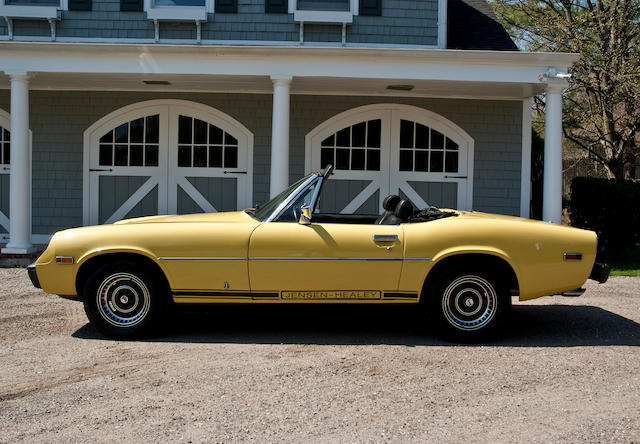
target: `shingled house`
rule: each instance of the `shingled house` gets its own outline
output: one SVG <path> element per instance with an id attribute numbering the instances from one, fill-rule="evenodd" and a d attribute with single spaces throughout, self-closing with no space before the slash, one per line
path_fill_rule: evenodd
<path id="1" fill-rule="evenodd" d="M 152 214 L 234 210 L 263 202 L 306 173 L 332 162 L 337 170 L 322 202 L 323 211 L 377 214 L 385 195 L 398 192 L 422 208 L 428 203 L 438 206 L 528 216 L 530 199 L 530 97 L 546 92 L 547 114 L 544 219 L 559 223 L 561 212 L 561 105 L 565 74 L 576 55 L 519 52 L 483 0 L 0 0 L 0 134 L 0 232 L 4 232 L 5 252 L 26 253 L 58 230 L 79 225 L 110 223 L 123 218 Z"/>

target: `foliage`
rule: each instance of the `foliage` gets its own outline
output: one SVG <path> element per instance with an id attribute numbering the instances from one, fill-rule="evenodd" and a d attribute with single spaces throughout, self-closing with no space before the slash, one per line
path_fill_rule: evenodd
<path id="1" fill-rule="evenodd" d="M 611 276 L 640 276 L 640 247 L 627 250 L 615 257 L 610 257 L 607 264 L 612 267 L 611 272 Z"/>
<path id="2" fill-rule="evenodd" d="M 531 51 L 572 52 L 581 54 L 581 59 L 572 66 L 570 84 L 564 96 L 563 127 L 566 140 L 589 153 L 590 157 L 604 165 L 610 177 L 621 178 L 628 177 L 631 167 L 640 157 L 640 0 L 492 0 L 493 6 L 504 25 L 521 48 Z M 536 103 L 540 111 L 544 111 L 544 100 L 537 98 Z"/>
<path id="3" fill-rule="evenodd" d="M 620 253 L 630 248 L 634 248 L 640 243 L 640 180 L 621 180 L 577 177 L 572 182 L 572 196 L 570 204 L 571 224 L 576 227 L 592 229 L 598 233 L 600 254 L 602 259 L 611 258 L 611 253 Z"/>

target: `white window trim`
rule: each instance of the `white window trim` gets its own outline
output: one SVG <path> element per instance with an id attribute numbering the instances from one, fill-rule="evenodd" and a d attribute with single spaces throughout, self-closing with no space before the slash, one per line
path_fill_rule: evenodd
<path id="1" fill-rule="evenodd" d="M 298 10 L 297 7 L 297 0 L 289 0 L 288 5 L 288 11 L 290 14 L 294 14 L 294 22 L 311 23 L 353 23 L 353 16 L 359 15 L 359 0 L 350 0 L 350 11 L 328 11 Z"/>
<path id="2" fill-rule="evenodd" d="M 448 4 L 447 0 L 438 0 L 438 36 L 437 47 L 440 49 L 447 49 L 447 25 L 448 15 L 447 4 Z"/>

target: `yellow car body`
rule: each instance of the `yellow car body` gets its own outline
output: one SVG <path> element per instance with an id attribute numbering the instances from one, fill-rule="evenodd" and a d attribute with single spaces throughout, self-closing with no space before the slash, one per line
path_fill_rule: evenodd
<path id="1" fill-rule="evenodd" d="M 43 290 L 50 293 L 80 298 L 77 282 L 78 272 L 93 260 L 123 253 L 142 256 L 154 262 L 166 276 L 176 303 L 249 302 L 253 303 L 274 302 L 419 302 L 425 278 L 437 263 L 448 257 L 473 253 L 498 257 L 510 265 L 517 279 L 519 300 L 527 300 L 580 287 L 589 276 L 596 256 L 596 236 L 594 232 L 527 219 L 474 212 L 461 212 L 459 216 L 434 221 L 386 226 L 365 224 L 313 223 L 304 226 L 294 222 L 257 222 L 246 211 L 176 216 L 156 216 L 125 220 L 115 224 L 75 228 L 56 233 L 45 251 L 36 262 L 36 272 Z M 377 243 L 372 241 L 373 234 L 398 234 L 398 241 Z M 582 253 L 581 261 L 564 261 L 564 253 Z M 73 264 L 56 263 L 56 257 L 72 257 Z M 312 298 L 309 292 L 323 293 Z M 308 293 L 296 296 L 292 292 Z"/>
<path id="2" fill-rule="evenodd" d="M 579 288 L 593 272 L 597 243 L 595 232 L 521 218 L 480 213 L 429 209 L 432 218 L 419 222 L 411 204 L 395 195 L 386 199 L 391 208 L 376 220 L 364 217 L 314 213 L 323 181 L 330 175 L 330 169 L 307 176 L 259 209 L 223 213 L 157 216 L 129 219 L 114 224 L 70 229 L 55 233 L 44 253 L 28 271 L 33 282 L 47 292 L 84 301 L 87 315 L 104 333 L 123 337 L 148 327 L 164 302 L 183 303 L 313 303 L 426 304 L 427 312 L 439 314 L 434 320 L 458 335 L 473 337 L 505 316 L 514 294 L 522 301 Z M 605 281 L 609 271 L 601 267 L 595 274 L 598 280 Z"/>

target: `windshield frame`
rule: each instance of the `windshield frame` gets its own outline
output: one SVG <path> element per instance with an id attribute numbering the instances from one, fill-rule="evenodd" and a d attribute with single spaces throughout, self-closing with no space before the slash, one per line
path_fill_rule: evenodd
<path id="1" fill-rule="evenodd" d="M 300 184 L 295 188 L 293 188 L 289 194 L 283 199 L 281 201 L 271 213 L 262 219 L 261 219 L 253 212 L 249 212 L 250 215 L 262 222 L 271 222 L 278 219 L 283 212 L 287 209 L 289 205 L 297 199 L 299 195 L 303 193 L 310 185 L 319 179 L 319 173 L 313 173 L 298 181 Z M 270 202 L 279 197 L 281 195 L 278 195 L 265 204 L 265 206 Z"/>

